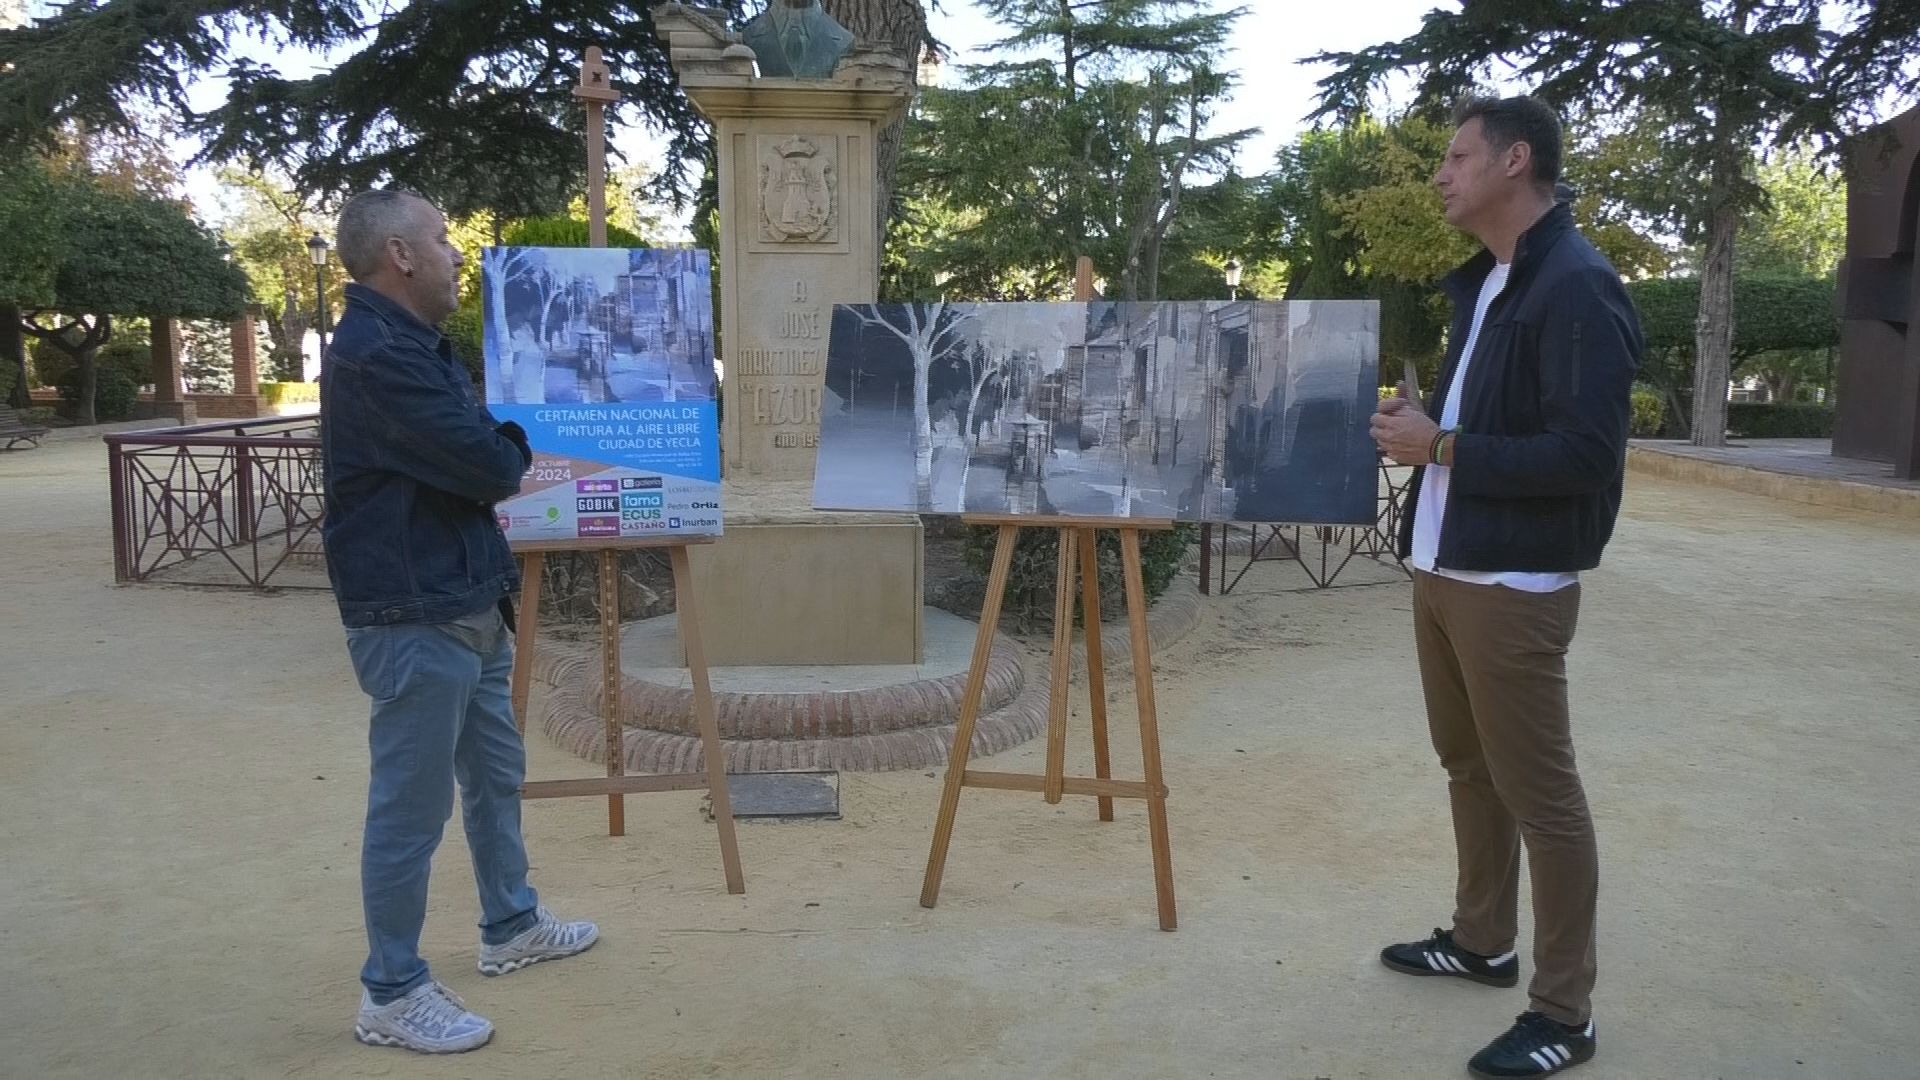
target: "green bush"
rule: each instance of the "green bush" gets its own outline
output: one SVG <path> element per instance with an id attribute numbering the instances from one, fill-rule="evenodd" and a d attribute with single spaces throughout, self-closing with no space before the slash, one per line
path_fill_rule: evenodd
<path id="1" fill-rule="evenodd" d="M 96 422 L 107 423 L 131 419 L 139 397 L 139 388 L 123 364 L 103 364 L 96 353 L 94 411 Z M 74 364 L 58 387 L 62 398 L 70 407 L 78 405 L 81 399 L 80 365 Z"/>
<path id="2" fill-rule="evenodd" d="M 29 346 L 29 359 L 34 385 L 45 387 L 60 387 L 74 365 L 73 357 L 49 339 L 35 337 Z M 66 338 L 72 342 L 78 339 L 77 333 L 69 333 Z"/>
<path id="3" fill-rule="evenodd" d="M 103 368 L 112 367 L 122 370 L 137 387 L 153 384 L 151 345 L 146 338 L 122 338 L 117 333 L 114 338 L 96 352 L 96 363 Z"/>
<path id="4" fill-rule="evenodd" d="M 1728 430 L 1732 436 L 1744 438 L 1830 438 L 1833 432 L 1835 409 L 1827 405 L 1746 403 L 1731 403 L 1728 408 Z"/>
<path id="5" fill-rule="evenodd" d="M 591 246 L 587 221 L 568 217 L 544 217 L 520 220 L 503 231 L 503 245 L 511 247 L 549 247 L 582 248 Z M 651 246 L 635 233 L 610 223 L 607 227 L 607 246 L 615 248 L 646 248 Z"/>
<path id="6" fill-rule="evenodd" d="M 266 381 L 259 384 L 259 389 L 262 402 L 268 405 L 282 405 L 319 403 L 319 387 L 317 383 L 290 381 Z"/>
<path id="7" fill-rule="evenodd" d="M 1664 430 L 1666 408 L 1664 398 L 1657 391 L 1644 387 L 1635 387 L 1632 392 L 1632 407 L 1631 436 L 1645 438 L 1660 436 Z"/>
<path id="8" fill-rule="evenodd" d="M 1054 607 L 1059 529 L 1034 527 L 1022 529 L 1012 558 L 1002 617 L 1005 624 L 1019 631 L 1051 626 Z M 1187 550 L 1198 538 L 1198 525 L 1180 524 L 1169 530 L 1142 532 L 1141 550 L 1143 584 L 1149 602 L 1163 594 L 1179 572 Z M 1119 533 L 1103 529 L 1098 540 L 1102 613 L 1107 618 L 1119 617 L 1125 610 Z M 971 526 L 966 533 L 965 558 L 969 567 L 984 577 L 990 572 L 999 529 L 993 526 Z"/>
<path id="9" fill-rule="evenodd" d="M 480 299 L 477 293 L 463 302 L 459 308 L 442 323 L 441 330 L 452 345 L 457 356 L 467 368 L 476 386 L 484 388 L 483 319 Z"/>

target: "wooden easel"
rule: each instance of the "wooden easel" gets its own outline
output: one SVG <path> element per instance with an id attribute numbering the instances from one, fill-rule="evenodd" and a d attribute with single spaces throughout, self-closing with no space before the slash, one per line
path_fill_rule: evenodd
<path id="1" fill-rule="evenodd" d="M 602 684 L 601 704 L 606 736 L 606 777 L 524 782 L 523 799 L 606 795 L 609 836 L 625 835 L 624 795 L 655 791 L 708 790 L 718 831 L 728 893 L 741 894 L 745 891 L 727 782 L 724 754 L 720 743 L 688 550 L 690 545 L 714 542 L 709 536 L 626 540 L 614 545 L 584 547 L 565 543 L 520 545 L 524 606 L 516 628 L 516 653 L 510 693 L 518 727 L 524 738 L 533 651 L 536 644 L 545 559 L 548 551 L 594 551 L 598 557 Z M 702 742 L 706 768 L 703 773 L 626 776 L 620 705 L 622 679 L 618 558 L 620 551 L 667 548 L 675 582 L 679 632 L 693 685 L 695 716 Z M 588 119 L 588 182 L 591 246 L 606 246 L 604 171 L 604 107 L 618 98 L 598 47 L 588 48 L 575 96 L 585 101 Z"/>
<path id="2" fill-rule="evenodd" d="M 1170 529 L 1172 522 L 1114 518 L 962 515 L 966 524 L 998 526 L 998 535 L 980 623 L 947 771 L 921 898 L 924 908 L 936 905 L 962 787 L 1039 792 L 1048 804 L 1058 804 L 1066 794 L 1095 796 L 1101 821 L 1113 821 L 1113 798 L 1138 798 L 1146 800 L 1160 925 L 1165 932 L 1177 929 L 1167 816 L 1154 695 L 1152 660 L 1140 552 L 1142 531 Z M 967 768 L 1002 603 L 1020 530 L 1034 527 L 1057 528 L 1059 539 L 1045 774 L 1038 775 L 974 771 Z M 1119 532 L 1145 779 L 1134 781 L 1112 779 L 1107 727 L 1097 537 L 1101 528 Z M 1067 777 L 1064 769 L 1067 729 L 1076 561 L 1079 568 L 1095 761 L 1095 777 Z M 1091 261 L 1083 256 L 1076 270 L 1076 300 L 1092 299 Z"/>

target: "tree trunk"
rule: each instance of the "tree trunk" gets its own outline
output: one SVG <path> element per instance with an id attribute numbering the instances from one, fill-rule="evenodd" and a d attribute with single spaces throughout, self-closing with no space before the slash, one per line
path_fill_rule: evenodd
<path id="1" fill-rule="evenodd" d="M 920 0 L 823 0 L 823 7 L 861 43 L 883 50 L 906 61 L 910 87 L 917 88 L 919 62 L 929 41 L 926 15 Z M 904 117 L 878 133 L 875 140 L 875 175 L 876 261 L 884 248 L 892 212 L 894 178 L 904 134 Z"/>
<path id="2" fill-rule="evenodd" d="M 1729 191 L 1727 198 L 1715 198 L 1716 205 L 1707 230 L 1707 259 L 1699 272 L 1699 313 L 1693 322 L 1693 446 L 1726 446 L 1726 388 L 1734 366 L 1734 233 L 1740 232 L 1740 211 L 1735 208 Z"/>
<path id="3" fill-rule="evenodd" d="M 7 403 L 17 409 L 31 408 L 30 381 L 24 335 L 21 326 L 21 311 L 15 305 L 0 305 L 0 362 L 14 368 L 16 377 Z"/>
<path id="4" fill-rule="evenodd" d="M 1704 447 L 1724 447 L 1733 334 L 1733 259 L 1740 214 L 1733 200 L 1733 176 L 1724 161 L 1716 167 L 1709 203 L 1710 211 L 1706 254 L 1701 273 L 1701 288 L 1696 327 L 1692 444 Z"/>
<path id="5" fill-rule="evenodd" d="M 1706 210 L 1706 252 L 1700 275 L 1700 298 L 1696 322 L 1692 445 L 1717 448 L 1725 446 L 1728 390 L 1732 367 L 1732 345 L 1734 336 L 1733 275 L 1736 236 L 1740 222 L 1740 197 L 1749 155 L 1745 106 L 1738 87 L 1718 86 L 1713 134 L 1712 161 Z M 1736 36 L 1745 37 L 1752 0 L 1735 0 L 1728 25 Z"/>

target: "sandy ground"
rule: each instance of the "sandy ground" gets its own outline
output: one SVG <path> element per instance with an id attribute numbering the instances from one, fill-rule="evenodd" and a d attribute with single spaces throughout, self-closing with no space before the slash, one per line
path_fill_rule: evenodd
<path id="1" fill-rule="evenodd" d="M 1159 676 L 1181 930 L 1156 931 L 1144 816 L 1136 804 L 1102 827 L 1088 799 L 1048 808 L 1034 795 L 968 791 L 939 909 L 916 905 L 939 783 L 926 772 L 846 776 L 843 822 L 741 827 L 748 895 L 727 897 L 697 792 L 631 799 L 629 837 L 608 839 L 599 801 L 534 803 L 526 816 L 538 887 L 556 908 L 600 920 L 605 941 L 587 956 L 489 981 L 475 973 L 475 902 L 457 826 L 439 856 L 425 946 L 440 975 L 499 1026 L 491 1048 L 440 1061 L 358 1046 L 349 1036 L 363 946 L 356 867 L 365 780 L 364 712 L 326 596 L 112 587 L 102 446 L 90 440 L 0 456 L 0 986 L 0 1075 L 11 1077 L 403 1076 L 1388 1078 L 1460 1075 L 1465 1058 L 1525 1006 L 1523 992 L 1398 978 L 1377 966 L 1377 946 L 1447 920 L 1453 864 L 1441 775 L 1426 743 L 1410 646 L 1406 585 L 1299 593 L 1299 572 L 1263 565 L 1161 661 Z M 1919 786 L 1920 534 L 1896 522 L 1636 479 L 1617 542 L 1589 585 L 1572 663 L 1578 744 L 1602 837 L 1600 1058 L 1584 1078 L 1915 1077 L 1920 1050 Z M 536 737 L 536 775 L 590 772 Z M 1037 769 L 1042 740 L 994 759 L 1000 769 Z"/>

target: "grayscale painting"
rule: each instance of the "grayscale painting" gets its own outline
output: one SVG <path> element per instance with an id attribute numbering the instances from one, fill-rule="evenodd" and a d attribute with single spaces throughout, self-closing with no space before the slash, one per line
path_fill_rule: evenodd
<path id="1" fill-rule="evenodd" d="M 713 401 L 715 377 L 710 262 L 706 251 L 690 249 L 526 248 L 487 248 L 482 253 L 483 333 L 488 401 L 512 404 L 578 404 Z"/>
<path id="2" fill-rule="evenodd" d="M 832 327 L 816 476 L 815 506 L 825 509 L 1341 524 L 1374 521 L 1378 462 L 1366 425 L 1377 401 L 1378 307 L 1373 301 L 1095 303 L 850 305 L 836 306 Z"/>

